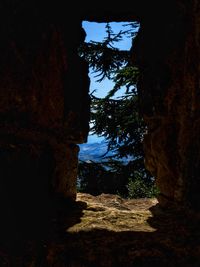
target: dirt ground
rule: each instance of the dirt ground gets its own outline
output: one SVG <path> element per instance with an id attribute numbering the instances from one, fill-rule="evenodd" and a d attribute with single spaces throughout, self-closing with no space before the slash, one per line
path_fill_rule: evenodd
<path id="1" fill-rule="evenodd" d="M 27 267 L 117 267 L 144 267 L 148 266 L 167 267 L 200 267 L 200 225 L 198 216 L 194 216 L 181 210 L 173 209 L 160 209 L 157 199 L 133 199 L 135 200 L 124 199 L 116 195 L 106 194 L 102 194 L 96 197 L 88 194 L 78 193 L 76 202 L 70 205 L 67 203 L 62 203 L 59 210 L 51 217 L 51 222 L 47 236 L 37 240 L 33 238 L 24 243 L 24 247 L 17 253 L 12 254 L 10 250 L 1 250 L 0 257 L 0 266 Z"/>

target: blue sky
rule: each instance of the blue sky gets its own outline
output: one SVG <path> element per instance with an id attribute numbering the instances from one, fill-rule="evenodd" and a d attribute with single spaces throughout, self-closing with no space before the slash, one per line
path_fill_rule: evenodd
<path id="1" fill-rule="evenodd" d="M 86 32 L 86 37 L 85 41 L 88 42 L 92 40 L 93 41 L 102 41 L 106 36 L 106 28 L 105 30 L 106 23 L 100 23 L 83 21 L 82 26 Z M 108 79 L 104 79 L 101 83 L 94 81 L 98 78 L 93 77 L 97 74 L 92 74 L 91 70 L 89 74 L 90 78 L 90 92 L 96 90 L 94 94 L 95 96 L 100 97 L 105 97 L 109 91 L 113 88 L 113 83 L 109 80 Z M 131 38 L 124 37 L 122 41 L 116 43 L 116 47 L 120 49 L 127 50 L 131 49 Z M 127 22 L 111 22 L 110 24 L 114 33 L 118 33 L 121 30 L 125 30 L 124 24 L 127 24 Z M 104 139 L 95 135 L 89 135 L 88 139 L 88 143 L 100 142 Z M 115 97 L 117 97 L 121 95 L 124 91 L 123 89 L 116 93 Z"/>
<path id="2" fill-rule="evenodd" d="M 106 23 L 100 23 L 83 21 L 82 26 L 85 29 L 86 33 L 86 37 L 85 41 L 88 42 L 92 40 L 93 41 L 102 41 L 106 36 L 106 28 L 105 30 Z M 113 88 L 113 84 L 110 80 L 106 79 L 105 79 L 100 83 L 94 81 L 98 78 L 93 77 L 97 74 L 92 74 L 92 71 L 90 71 L 90 77 L 91 81 L 90 88 L 90 92 L 91 92 L 96 89 L 96 92 L 93 94 L 98 97 L 105 97 L 108 91 L 109 91 Z M 131 38 L 124 37 L 122 41 L 116 43 L 116 47 L 120 49 L 127 50 L 131 49 Z M 127 22 L 111 22 L 110 24 L 114 33 L 118 33 L 121 30 L 125 30 L 125 27 L 122 25 L 127 24 Z M 120 95 L 121 95 L 122 91 L 120 91 L 114 96 L 116 97 Z"/>
<path id="3" fill-rule="evenodd" d="M 92 40 L 93 41 L 102 41 L 105 36 L 106 38 L 106 33 L 105 29 L 106 23 L 100 23 L 84 21 L 82 22 L 82 26 L 85 30 L 87 35 L 85 41 L 88 42 Z M 131 47 L 131 39 L 129 38 L 125 38 L 120 42 L 118 42 L 117 47 L 121 49 L 125 49 L 129 50 Z M 118 33 L 121 29 L 125 29 L 126 28 L 122 26 L 125 24 L 127 24 L 127 22 L 110 22 L 110 24 L 114 33 Z"/>

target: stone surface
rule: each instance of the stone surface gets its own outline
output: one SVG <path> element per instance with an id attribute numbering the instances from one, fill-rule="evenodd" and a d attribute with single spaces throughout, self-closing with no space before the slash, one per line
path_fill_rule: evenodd
<path id="1" fill-rule="evenodd" d="M 27 238 L 36 240 L 24 260 L 29 262 L 29 266 L 64 266 L 65 263 L 74 266 L 129 266 L 133 263 L 137 266 L 199 266 L 199 231 L 198 220 L 192 212 L 190 218 L 179 212 L 173 212 L 174 204 L 181 207 L 200 210 L 200 181 L 199 177 L 200 167 L 200 144 L 199 140 L 200 128 L 200 99 L 199 91 L 200 51 L 199 0 L 157 1 L 132 1 L 131 5 L 126 1 L 113 5 L 106 2 L 92 6 L 83 1 L 79 6 L 76 1 L 70 7 L 65 8 L 66 1 L 59 3 L 47 1 L 4 1 L 0 3 L 0 58 L 0 168 L 1 172 L 0 187 L 1 223 L 1 243 L 11 243 L 16 250 L 20 249 L 19 243 Z M 155 177 L 161 192 L 159 199 L 160 204 L 171 207 L 171 212 L 157 212 L 153 208 L 153 216 L 141 207 L 140 211 L 133 211 L 130 203 L 115 198 L 108 208 L 91 197 L 75 204 L 68 201 L 66 213 L 64 208 L 63 197 L 71 201 L 76 198 L 76 179 L 78 150 L 76 144 L 86 142 L 89 124 L 88 66 L 77 54 L 78 47 L 84 40 L 85 34 L 81 26 L 81 20 L 112 21 L 133 20 L 141 22 L 141 28 L 132 49 L 132 61 L 140 68 L 140 78 L 138 84 L 141 112 L 148 126 L 147 134 L 144 139 L 145 161 L 147 167 Z M 10 265 L 2 250 L 2 266 Z M 121 218 L 126 217 L 130 221 L 131 229 Z M 14 262 L 12 266 L 17 266 L 17 259 L 13 256 L 9 260 Z M 101 222 L 101 229 L 97 229 L 96 216 Z M 35 262 L 31 261 L 33 254 L 37 254 Z M 55 229 L 62 235 L 57 236 L 52 229 Z M 44 242 L 45 236 L 49 237 L 48 242 Z M 53 223 L 59 221 L 59 226 Z M 80 219 L 83 214 L 82 225 Z M 120 201 L 121 207 L 117 208 Z M 51 221 L 52 212 L 54 216 Z"/>
<path id="2" fill-rule="evenodd" d="M 182 209 L 160 209 L 157 199 L 147 199 L 127 200 L 115 195 L 103 194 L 96 197 L 86 194 L 77 194 L 77 201 L 69 206 L 67 203 L 60 202 L 60 210 L 51 218 L 51 222 L 45 226 L 49 229 L 47 236 L 38 239 L 32 238 L 22 244 L 18 242 L 13 244 L 10 249 L 1 249 L 0 254 L 0 263 L 3 266 L 28 267 L 32 266 L 51 267 L 71 266 L 72 267 L 86 267 L 90 266 L 103 267 L 131 267 L 135 266 L 142 267 L 156 266 L 171 267 L 177 266 L 190 267 L 198 267 L 200 264 L 200 250 L 199 235 L 200 231 L 199 226 L 200 215 L 187 213 Z"/>
<path id="3" fill-rule="evenodd" d="M 161 192 L 159 200 L 164 205 L 175 203 L 188 206 L 199 209 L 199 167 L 199 126 L 199 57 L 200 53 L 199 44 L 199 2 L 194 0 L 189 2 L 185 1 L 179 1 L 169 2 L 158 9 L 155 9 L 154 15 L 148 16 L 142 21 L 141 28 L 133 48 L 133 61 L 138 65 L 141 72 L 141 76 L 138 85 L 141 104 L 141 111 L 148 127 L 148 132 L 144 140 L 145 160 L 147 169 L 156 177 L 157 184 Z"/>
<path id="4" fill-rule="evenodd" d="M 116 232 L 129 231 L 136 231 L 153 232 L 156 230 L 148 224 L 147 221 L 152 215 L 148 208 L 158 203 L 156 199 L 144 199 L 126 200 L 116 195 L 106 194 L 102 194 L 95 197 L 89 194 L 77 193 L 77 201 L 87 202 L 87 208 L 83 212 L 83 216 L 80 223 L 73 226 L 67 229 L 67 233 L 73 233 L 82 231 L 90 231 L 94 229 L 104 230 Z"/>
<path id="5" fill-rule="evenodd" d="M 1 140 L 0 153 L 6 156 L 0 164 L 2 188 L 6 179 L 10 181 L 7 194 L 12 198 L 12 185 L 17 176 L 20 190 L 28 193 L 31 188 L 25 182 L 24 169 L 27 164 L 26 177 L 30 184 L 34 184 L 36 197 L 38 188 L 43 188 L 44 196 L 49 189 L 60 195 L 72 199 L 76 199 L 76 185 L 78 154 L 77 144 L 87 140 L 89 115 L 89 100 L 88 91 L 89 87 L 88 66 L 77 54 L 78 47 L 84 39 L 84 34 L 81 28 L 81 22 L 78 18 L 72 25 L 68 23 L 68 18 L 64 19 L 61 15 L 59 20 L 57 10 L 52 17 L 51 5 L 47 8 L 42 5 L 38 5 L 37 1 L 32 1 L 18 5 L 18 0 L 9 3 L 5 1 L 0 10 L 1 22 L 1 35 L 0 92 L 0 132 Z M 36 173 L 34 160 L 40 162 L 40 153 L 46 153 L 45 157 L 51 157 L 52 164 L 46 165 L 40 165 L 40 169 Z M 46 180 L 46 173 L 50 176 L 45 190 L 42 185 Z M 52 153 L 42 151 L 42 147 L 47 147 Z M 12 164 L 15 171 L 5 170 L 5 165 L 12 169 Z M 1 202 L 7 201 L 1 195 Z M 73 33 L 73 39 L 67 37 Z M 21 157 L 21 150 L 23 146 L 23 157 Z M 18 161 L 18 169 L 14 167 Z M 34 159 L 31 157 L 35 151 Z"/>

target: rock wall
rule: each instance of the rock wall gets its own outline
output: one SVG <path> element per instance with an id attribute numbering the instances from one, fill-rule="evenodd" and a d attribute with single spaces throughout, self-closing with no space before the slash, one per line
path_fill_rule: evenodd
<path id="1" fill-rule="evenodd" d="M 1 205 L 6 206 L 5 211 L 9 209 L 11 213 L 18 207 L 25 212 L 29 209 L 41 207 L 42 203 L 46 203 L 56 195 L 75 200 L 76 196 L 76 183 L 78 156 L 78 148 L 77 143 L 81 143 L 87 140 L 89 113 L 89 101 L 88 90 L 89 86 L 88 69 L 86 63 L 81 60 L 77 53 L 78 46 L 84 39 L 85 35 L 81 28 L 81 20 L 59 16 L 59 12 L 39 3 L 32 1 L 28 3 L 19 3 L 19 1 L 2 1 L 0 15 L 0 32 L 1 36 L 0 49 L 0 119 L 1 123 L 0 130 L 0 167 L 1 177 L 0 184 L 1 192 L 0 199 Z"/>
<path id="2" fill-rule="evenodd" d="M 78 56 L 77 51 L 80 43 L 84 41 L 85 34 L 81 26 L 81 20 L 106 21 L 117 21 L 138 20 L 141 24 L 141 29 L 133 46 L 133 62 L 138 65 L 141 74 L 138 86 L 141 104 L 141 110 L 148 127 L 148 132 L 144 144 L 146 166 L 155 176 L 161 192 L 159 201 L 164 204 L 174 202 L 198 207 L 200 182 L 199 177 L 199 130 L 199 4 L 197 0 L 187 1 L 152 1 L 148 3 L 138 0 L 132 1 L 132 6 L 126 0 L 121 8 L 121 4 L 92 6 L 82 2 L 78 9 L 75 3 L 67 9 L 63 2 L 57 4 L 50 2 L 29 1 L 29 3 L 3 0 L 1 4 L 0 29 L 1 38 L 0 49 L 1 53 L 0 70 L 0 117 L 1 121 L 0 132 L 0 155 L 2 159 L 0 162 L 2 190 L 17 199 L 19 191 L 22 199 L 26 199 L 27 190 L 33 195 L 29 199 L 34 199 L 43 181 L 47 186 L 42 186 L 41 193 L 41 200 L 46 194 L 46 199 L 51 198 L 56 194 L 72 199 L 76 199 L 76 184 L 78 144 L 86 141 L 88 132 L 89 110 L 89 98 L 88 94 L 89 82 L 87 64 Z M 7 198 L 2 194 L 2 202 Z M 45 164 L 40 163 L 44 160 Z"/>
<path id="3" fill-rule="evenodd" d="M 200 11 L 198 1 L 176 1 L 172 4 L 169 3 L 161 7 L 154 12 L 151 17 L 147 17 L 142 20 L 140 33 L 135 44 L 135 53 L 132 58 L 139 66 L 141 73 L 140 80 L 138 86 L 140 94 L 141 108 L 144 118 L 148 126 L 148 132 L 144 140 L 145 158 L 146 166 L 157 179 L 157 184 L 161 191 L 160 198 L 160 203 L 164 205 L 171 203 L 175 203 L 192 207 L 199 208 L 199 190 L 200 186 L 199 173 L 200 164 L 199 157 L 199 69 L 200 43 L 199 34 L 200 26 L 199 19 Z"/>

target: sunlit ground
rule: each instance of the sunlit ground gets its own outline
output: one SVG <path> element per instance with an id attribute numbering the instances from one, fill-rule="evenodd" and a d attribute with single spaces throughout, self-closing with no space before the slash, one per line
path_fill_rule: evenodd
<path id="1" fill-rule="evenodd" d="M 157 204 L 157 199 L 133 199 L 129 200 L 120 198 L 119 196 L 108 194 L 103 194 L 99 196 L 95 197 L 88 194 L 84 194 L 78 193 L 77 201 L 83 201 L 87 203 L 87 208 L 83 210 L 83 215 L 81 218 L 81 222 L 67 229 L 67 232 L 89 231 L 96 229 L 105 229 L 109 231 L 119 232 L 124 231 L 154 232 L 156 230 L 148 224 L 147 220 L 152 217 L 152 215 L 149 208 Z"/>

